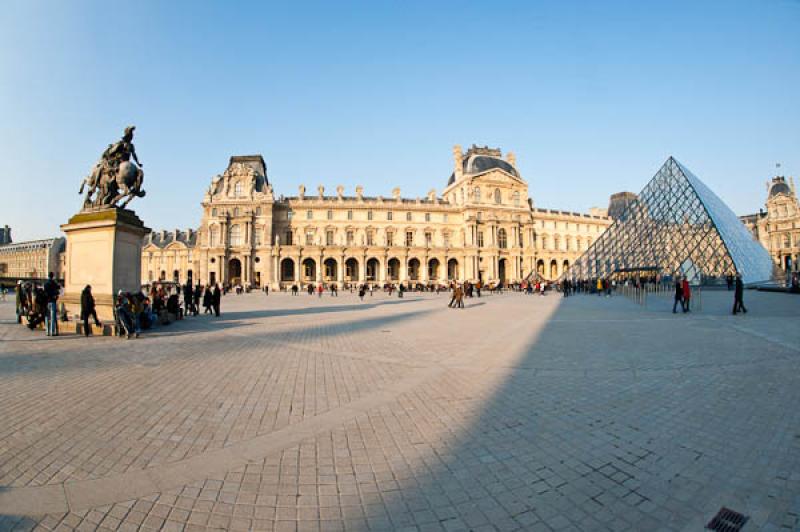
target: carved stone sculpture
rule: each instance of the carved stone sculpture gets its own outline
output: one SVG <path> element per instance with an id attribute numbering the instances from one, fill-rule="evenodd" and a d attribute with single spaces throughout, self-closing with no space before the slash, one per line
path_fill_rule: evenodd
<path id="1" fill-rule="evenodd" d="M 146 192 L 142 189 L 143 177 L 143 166 L 138 159 L 132 140 L 134 134 L 135 126 L 130 126 L 125 128 L 124 134 L 121 140 L 108 146 L 80 187 L 79 194 L 83 194 L 84 188 L 88 187 L 83 206 L 83 210 L 107 207 L 119 207 L 124 208 L 135 197 L 144 197 Z"/>

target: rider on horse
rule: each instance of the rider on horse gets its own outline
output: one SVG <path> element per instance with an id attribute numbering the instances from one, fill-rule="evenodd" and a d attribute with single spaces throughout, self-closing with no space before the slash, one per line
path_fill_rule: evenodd
<path id="1" fill-rule="evenodd" d="M 130 196 L 125 204 L 134 196 L 141 196 L 145 194 L 140 190 L 142 175 L 141 170 L 137 168 L 137 177 L 132 185 L 120 181 L 120 166 L 132 158 L 139 168 L 143 167 L 138 158 L 132 141 L 135 126 L 127 126 L 121 140 L 109 146 L 103 153 L 100 160 L 94 167 L 92 172 L 84 181 L 79 193 L 83 191 L 84 185 L 89 185 L 89 190 L 86 197 L 85 206 L 100 206 L 113 204 L 126 195 Z M 119 194 L 120 185 L 124 185 L 125 193 Z M 92 196 L 97 191 L 97 195 L 92 201 Z"/>

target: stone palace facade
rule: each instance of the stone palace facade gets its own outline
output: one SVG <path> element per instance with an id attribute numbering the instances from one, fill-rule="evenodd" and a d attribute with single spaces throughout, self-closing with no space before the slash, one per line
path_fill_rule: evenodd
<path id="1" fill-rule="evenodd" d="M 766 210 L 762 210 L 758 213 L 739 217 L 743 222 L 769 252 L 777 266 L 787 272 L 795 272 L 800 271 L 798 264 L 800 260 L 800 204 L 798 200 L 794 183 L 790 177 L 788 181 L 782 176 L 777 176 L 766 183 L 767 193 Z"/>
<path id="2" fill-rule="evenodd" d="M 449 281 L 517 282 L 536 272 L 545 279 L 556 279 L 613 222 L 603 211 L 586 214 L 534 208 L 526 181 L 519 175 L 512 152 L 503 157 L 500 150 L 474 146 L 465 152 L 457 145 L 453 150 L 454 170 L 440 196 L 432 189 L 425 198 L 404 198 L 397 187 L 389 197 L 365 195 L 362 187 L 356 187 L 355 195 L 346 195 L 343 186 L 327 196 L 322 185 L 312 194 L 301 185 L 297 196 L 275 198 L 262 156 L 234 156 L 223 173 L 213 178 L 202 202 L 202 222 L 198 229 L 152 232 L 146 239 L 142 255 L 142 284 L 165 281 L 237 284 L 273 288 L 321 283 L 344 286 L 350 283 L 445 283 Z"/>

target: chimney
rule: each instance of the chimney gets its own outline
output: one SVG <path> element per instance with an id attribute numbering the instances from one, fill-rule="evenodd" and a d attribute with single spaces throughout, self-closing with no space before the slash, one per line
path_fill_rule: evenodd
<path id="1" fill-rule="evenodd" d="M 463 157 L 462 150 L 460 145 L 455 145 L 453 148 L 454 168 L 454 172 L 456 180 L 460 179 L 462 175 L 463 169 Z"/>
<path id="2" fill-rule="evenodd" d="M 509 151 L 508 153 L 507 151 L 506 159 L 508 163 L 512 165 L 512 167 L 516 168 L 516 160 L 515 155 L 513 152 Z"/>

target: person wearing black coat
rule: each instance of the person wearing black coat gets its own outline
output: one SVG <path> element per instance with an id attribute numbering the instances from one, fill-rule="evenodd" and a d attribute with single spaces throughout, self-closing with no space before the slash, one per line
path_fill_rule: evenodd
<path id="1" fill-rule="evenodd" d="M 213 297 L 211 289 L 208 285 L 205 289 L 203 296 L 203 300 L 204 314 L 208 314 L 212 312 L 211 309 L 213 302 Z"/>
<path id="2" fill-rule="evenodd" d="M 676 309 L 679 304 L 683 307 L 683 289 L 680 277 L 676 276 L 675 281 L 674 302 L 672 312 L 676 314 Z"/>
<path id="3" fill-rule="evenodd" d="M 734 298 L 733 315 L 737 314 L 738 311 L 742 311 L 744 313 L 748 313 L 743 303 L 743 283 L 740 274 L 737 274 L 735 281 L 735 291 Z"/>
<path id="4" fill-rule="evenodd" d="M 221 291 L 219 285 L 220 284 L 216 284 L 214 289 L 212 302 L 215 314 L 218 318 L 220 315 L 221 295 Z"/>
<path id="5" fill-rule="evenodd" d="M 81 308 L 80 315 L 84 325 L 84 334 L 88 337 L 91 332 L 89 325 L 89 319 L 91 316 L 98 327 L 102 325 L 97 317 L 95 301 L 92 294 L 90 285 L 86 285 L 81 294 Z"/>
<path id="6" fill-rule="evenodd" d="M 196 316 L 199 314 L 199 309 L 202 295 L 202 291 L 200 283 L 198 282 L 194 289 L 193 302 L 193 315 Z"/>

